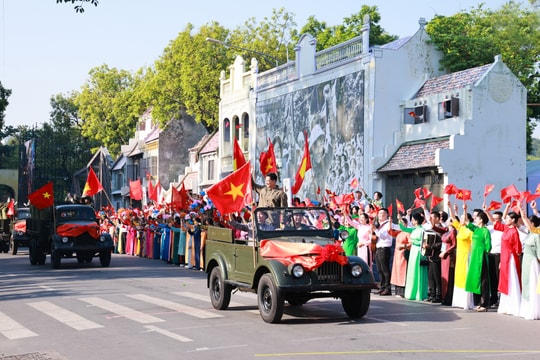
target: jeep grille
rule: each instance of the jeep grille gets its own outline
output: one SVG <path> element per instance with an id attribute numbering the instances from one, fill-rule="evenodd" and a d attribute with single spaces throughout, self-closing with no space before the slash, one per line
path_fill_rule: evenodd
<path id="1" fill-rule="evenodd" d="M 343 267 L 339 263 L 333 262 L 324 262 L 321 266 L 314 270 L 314 271 L 317 276 L 317 281 L 320 283 L 341 283 L 343 276 Z"/>
<path id="2" fill-rule="evenodd" d="M 77 237 L 71 237 L 70 239 L 74 241 L 75 246 L 80 246 L 84 247 L 87 246 L 91 246 L 89 247 L 95 246 L 98 240 L 89 235 L 86 231 L 85 233 L 84 233 Z"/>

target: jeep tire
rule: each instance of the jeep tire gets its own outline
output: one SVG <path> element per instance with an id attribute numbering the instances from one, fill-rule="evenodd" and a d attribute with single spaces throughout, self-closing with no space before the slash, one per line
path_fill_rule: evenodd
<path id="1" fill-rule="evenodd" d="M 370 290 L 361 290 L 343 294 L 341 300 L 343 308 L 347 315 L 351 318 L 357 319 L 363 317 L 367 312 L 369 308 L 370 302 Z"/>
<path id="2" fill-rule="evenodd" d="M 284 299 L 282 293 L 275 283 L 272 274 L 268 273 L 261 276 L 258 286 L 257 296 L 259 312 L 263 320 L 268 323 L 276 323 L 280 321 L 282 317 L 284 309 Z"/>
<path id="3" fill-rule="evenodd" d="M 13 237 L 11 237 L 10 242 L 10 251 L 11 255 L 16 255 L 18 251 L 18 247 L 16 242 L 15 241 Z"/>
<path id="4" fill-rule="evenodd" d="M 211 302 L 214 309 L 219 310 L 225 310 L 229 305 L 231 297 L 232 286 L 224 282 L 223 275 L 219 266 L 215 266 L 212 270 L 210 274 L 209 283 L 209 290 Z"/>
<path id="5" fill-rule="evenodd" d="M 102 267 L 109 267 L 111 260 L 111 251 L 109 250 L 104 250 L 106 251 L 102 251 L 99 253 L 100 263 Z"/>
<path id="6" fill-rule="evenodd" d="M 58 251 L 53 249 L 51 252 L 51 265 L 53 269 L 59 269 L 61 265 L 61 255 Z"/>

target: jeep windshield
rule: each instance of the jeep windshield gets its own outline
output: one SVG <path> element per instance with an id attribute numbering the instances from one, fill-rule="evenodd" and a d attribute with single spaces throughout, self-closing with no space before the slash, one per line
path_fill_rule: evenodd
<path id="1" fill-rule="evenodd" d="M 331 224 L 328 212 L 323 208 L 318 208 L 297 207 L 293 208 L 259 208 L 255 210 L 255 220 L 258 231 L 268 232 L 279 231 L 285 231 L 299 234 L 300 235 L 307 232 L 324 236 L 330 231 L 332 233 Z"/>
<path id="2" fill-rule="evenodd" d="M 89 222 L 96 222 L 96 217 L 93 208 L 86 206 L 61 206 L 56 209 L 57 222 L 75 222 L 80 221 Z"/>

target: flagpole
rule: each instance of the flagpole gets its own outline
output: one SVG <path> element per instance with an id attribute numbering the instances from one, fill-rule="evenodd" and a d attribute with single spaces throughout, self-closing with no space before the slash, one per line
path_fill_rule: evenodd
<path id="1" fill-rule="evenodd" d="M 253 179 L 251 168 L 251 164 L 250 167 L 250 184 L 249 188 L 251 203 L 250 210 L 253 236 L 253 261 L 254 269 L 256 268 L 257 264 L 256 245 L 256 227 L 254 215 L 254 206 L 255 204 L 253 200 L 253 190 L 252 177 Z"/>

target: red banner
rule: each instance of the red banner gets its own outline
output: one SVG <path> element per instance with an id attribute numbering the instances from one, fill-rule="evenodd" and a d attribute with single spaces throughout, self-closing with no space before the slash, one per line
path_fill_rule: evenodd
<path id="1" fill-rule="evenodd" d="M 308 271 L 312 271 L 320 266 L 325 262 L 336 262 L 342 265 L 348 264 L 348 258 L 344 254 L 344 250 L 340 244 L 328 244 L 323 247 L 317 244 L 301 243 L 294 243 L 277 241 L 263 240 L 261 243 L 261 256 L 268 258 L 273 258 L 282 261 L 286 264 L 299 263 Z"/>
<path id="2" fill-rule="evenodd" d="M 100 236 L 100 229 L 98 224 L 93 223 L 85 225 L 79 224 L 62 224 L 57 227 L 57 233 L 59 236 L 76 237 L 88 232 L 90 236 L 96 239 Z"/>

